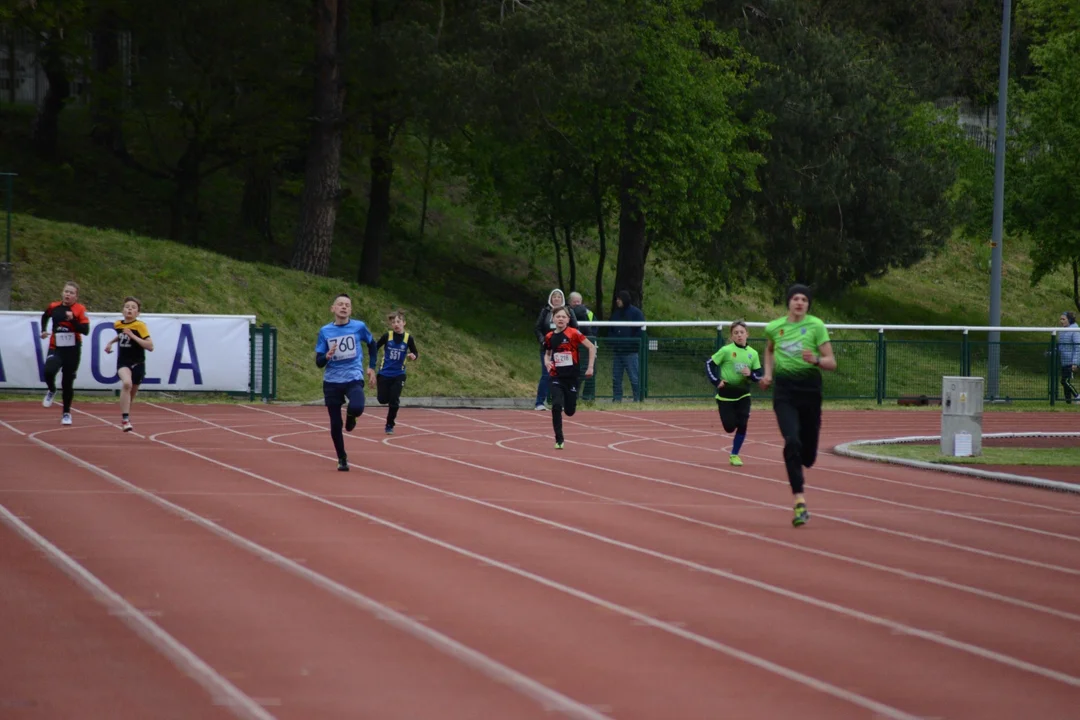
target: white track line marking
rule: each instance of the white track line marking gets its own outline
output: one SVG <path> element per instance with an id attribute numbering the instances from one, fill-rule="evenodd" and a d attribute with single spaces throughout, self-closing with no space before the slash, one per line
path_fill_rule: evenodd
<path id="1" fill-rule="evenodd" d="M 300 577 L 373 615 L 377 618 L 491 678 L 508 686 L 537 702 L 544 709 L 582 720 L 611 720 L 607 716 L 552 689 L 474 649 L 419 622 L 355 590 L 307 568 L 295 561 L 254 542 L 194 512 L 131 483 L 108 471 L 56 447 L 31 437 L 29 438 L 48 450 L 128 491 L 196 524 L 239 547 L 267 561 Z M 153 441 L 239 472 L 254 476 L 247 471 L 218 462 L 164 441 Z M 81 412 L 102 422 L 109 422 L 86 411 Z"/>
<path id="2" fill-rule="evenodd" d="M 510 477 L 592 498 L 603 503 L 628 507 L 725 532 L 729 534 L 756 540 L 799 552 L 803 552 L 878 571 L 974 595 L 1080 623 L 1080 615 L 975 587 L 957 583 L 944 579 L 793 543 L 729 526 L 711 522 L 661 509 L 657 507 L 623 500 L 540 479 L 462 461 L 395 443 L 394 446 L 420 454 L 465 465 Z M 501 443 L 510 443 L 522 438 L 511 438 L 497 442 L 499 447 L 515 452 L 522 452 Z M 514 501 L 511 497 L 503 501 Z"/>
<path id="3" fill-rule="evenodd" d="M 642 624 L 664 631 L 837 698 L 897 720 L 916 720 L 915 716 L 786 667 L 685 629 L 558 582 L 413 530 L 376 516 L 299 489 L 159 439 L 154 436 L 153 441 L 288 491 L 442 548 L 526 579 L 632 619 Z M 350 462 L 353 467 L 423 487 L 428 486 Z M 274 442 L 272 438 L 263 439 L 208 421 L 201 421 L 255 440 Z M 325 459 L 333 459 L 313 451 L 281 443 L 284 447 Z M 179 411 L 162 406 L 154 406 L 166 411 L 183 414 Z M 490 506 L 496 509 L 532 517 L 496 506 Z M 535 518 L 544 523 L 554 525 L 551 521 Z M 460 497 L 473 502 L 479 502 L 461 495 Z"/>
<path id="4" fill-rule="evenodd" d="M 117 617 L 141 638 L 163 655 L 177 668 L 204 688 L 216 704 L 227 707 L 237 717 L 255 720 L 274 720 L 274 716 L 266 711 L 252 698 L 241 691 L 190 650 L 80 564 L 20 519 L 4 506 L 0 504 L 0 520 L 38 548 L 60 569 L 110 610 L 110 615 Z"/>
<path id="5" fill-rule="evenodd" d="M 934 508 L 927 507 L 856 493 L 815 486 L 811 492 L 837 495 L 854 498 L 919 512 L 938 515 L 1010 529 L 1072 542 L 1080 542 L 1080 537 L 1048 531 L 972 515 Z M 723 468 L 632 451 L 619 447 L 626 444 L 647 441 L 651 438 L 635 438 L 611 443 L 608 447 L 615 451 L 638 457 L 712 471 L 731 472 Z M 733 474 L 752 477 L 788 487 L 788 481 L 752 475 L 744 472 L 738 472 Z"/>
<path id="6" fill-rule="evenodd" d="M 839 516 L 824 513 L 819 510 L 815 512 L 814 517 L 824 519 L 869 531 L 901 537 L 911 540 L 943 547 L 1070 575 L 1080 576 L 1080 570 L 1009 555 L 898 530 L 871 525 Z M 730 499 L 757 506 L 791 511 L 789 507 L 732 494 L 699 486 L 686 484 L 585 462 L 516 448 L 507 448 L 518 452 L 564 463 L 583 467 L 714 496 Z M 548 437 L 510 426 L 501 427 L 519 433 L 529 433 L 536 437 Z M 745 475 L 752 478 L 771 479 L 743 472 L 727 471 L 739 475 Z M 608 446 L 580 443 L 584 447 L 604 449 Z M 271 412 L 256 408 L 251 408 L 263 412 Z M 439 409 L 431 412 L 446 412 Z M 482 420 L 476 422 L 492 424 Z"/>
<path id="7" fill-rule="evenodd" d="M 1080 511 L 988 495 L 881 477 L 863 472 L 854 472 L 838 468 L 831 465 L 814 465 L 822 471 L 873 480 L 884 483 L 911 487 L 930 491 L 971 497 L 1004 503 L 1037 508 L 1072 515 L 1080 515 Z M 675 429 L 701 433 L 714 437 L 728 439 L 729 435 L 713 431 L 697 430 L 683 426 L 652 419 L 640 418 L 641 420 Z M 671 438 L 654 438 L 636 433 L 624 433 L 630 435 L 635 435 L 642 439 L 649 439 L 661 443 L 707 451 L 724 453 L 728 451 L 712 448 L 671 442 Z M 783 461 L 763 456 L 753 455 L 746 456 L 782 466 Z M 746 444 L 764 445 L 782 450 L 783 446 L 761 441 L 754 441 L 747 439 Z M 849 459 L 828 450 L 821 454 L 843 461 Z M 574 423 L 586 427 L 590 427 L 579 423 Z"/>
<path id="8" fill-rule="evenodd" d="M 388 472 L 350 463 L 355 467 L 444 495 L 562 530 L 607 544 L 736 582 L 795 601 L 886 628 L 896 633 L 909 635 L 1064 683 L 1080 688 L 1080 678 L 968 643 L 941 636 L 935 632 L 927 631 L 740 575 L 621 541 L 575 527 L 405 478 Z M 586 595 L 577 590 L 487 557 L 348 507 L 329 502 L 323 498 L 196 453 L 190 453 L 212 462 L 232 469 L 365 518 L 470 557 L 581 597 Z M 318 452 L 282 443 L 277 443 L 320 458 L 333 459 Z M 258 440 L 256 436 L 204 421 L 236 434 Z M 483 470 L 492 470 L 462 461 L 448 460 Z M 253 408 L 261 412 L 276 414 L 271 411 Z M 273 436 L 265 440 L 275 443 Z M 296 422 L 310 425 L 305 420 Z M 181 412 L 162 407 L 171 412 Z"/>

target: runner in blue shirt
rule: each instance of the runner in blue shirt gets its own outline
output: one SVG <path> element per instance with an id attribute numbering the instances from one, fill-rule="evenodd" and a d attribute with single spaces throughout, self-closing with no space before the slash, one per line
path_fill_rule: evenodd
<path id="1" fill-rule="evenodd" d="M 325 403 L 330 417 L 330 432 L 338 458 L 338 471 L 348 471 L 349 467 L 343 439 L 341 410 L 347 399 L 348 407 L 344 429 L 350 432 L 355 428 L 356 418 L 363 413 L 365 404 L 364 386 L 365 374 L 361 344 L 368 345 L 369 362 L 366 372 L 368 383 L 374 387 L 376 382 L 375 372 L 377 348 L 374 338 L 365 323 L 351 318 L 352 309 L 351 298 L 343 293 L 335 297 L 331 310 L 334 316 L 334 321 L 323 326 L 318 333 L 315 361 L 318 368 L 325 368 L 323 386 Z"/>
<path id="2" fill-rule="evenodd" d="M 378 339 L 376 346 L 383 348 L 384 358 L 383 363 L 377 374 L 377 399 L 380 404 L 389 404 L 385 428 L 386 434 L 393 434 L 400 402 L 400 398 L 406 379 L 406 361 L 418 359 L 418 352 L 413 336 L 405 330 L 405 310 L 398 309 L 388 314 L 389 331 Z"/>

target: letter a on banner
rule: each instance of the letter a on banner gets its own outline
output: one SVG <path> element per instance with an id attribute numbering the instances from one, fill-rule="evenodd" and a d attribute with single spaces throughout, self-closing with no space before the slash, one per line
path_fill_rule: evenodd
<path id="1" fill-rule="evenodd" d="M 192 371 L 195 385 L 202 385 L 202 377 L 190 323 L 182 323 L 180 331 L 177 346 L 169 379 L 170 386 L 175 383 L 180 370 L 184 369 Z M 190 362 L 183 362 L 184 347 L 187 346 Z"/>

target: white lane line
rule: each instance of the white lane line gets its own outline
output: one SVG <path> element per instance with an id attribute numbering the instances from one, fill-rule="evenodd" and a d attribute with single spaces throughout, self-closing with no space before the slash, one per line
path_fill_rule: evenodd
<path id="1" fill-rule="evenodd" d="M 294 574 L 366 611 L 395 628 L 412 636 L 489 677 L 510 687 L 535 701 L 546 710 L 561 713 L 568 717 L 583 720 L 610 720 L 607 716 L 552 689 L 474 649 L 419 622 L 357 591 L 309 569 L 297 562 L 252 541 L 190 510 L 143 489 L 102 468 L 31 436 L 31 440 L 71 462 L 197 525 L 271 563 Z M 245 474 L 254 475 L 237 467 L 226 465 L 167 442 L 156 440 L 161 444 Z M 102 422 L 109 422 L 97 416 L 82 412 Z M 273 716 L 261 715 L 262 720 Z"/>
<path id="2" fill-rule="evenodd" d="M 1036 503 L 929 485 L 898 480 L 865 473 L 844 470 L 831 465 L 818 465 L 819 470 L 890 484 L 905 486 L 936 492 L 965 496 L 1005 503 L 1042 509 L 1069 515 L 1080 515 L 1080 511 L 1073 510 Z M 639 418 L 640 420 L 664 426 L 668 428 L 703 433 L 713 437 L 728 438 L 726 434 L 713 431 L 698 430 L 653 419 Z M 657 442 L 695 449 L 727 453 L 723 450 L 672 442 L 668 439 L 654 438 L 636 433 L 623 433 L 629 435 L 635 435 L 642 439 L 653 439 Z M 758 440 L 754 441 L 748 439 L 747 444 L 763 445 L 783 450 L 783 446 Z M 782 465 L 784 461 L 762 456 L 746 455 L 770 463 Z M 827 450 L 824 455 L 843 461 L 847 459 Z"/>
<path id="3" fill-rule="evenodd" d="M 992 558 L 1075 576 L 1080 576 L 1080 569 L 1076 569 L 1005 554 L 899 530 L 873 525 L 826 513 L 819 510 L 813 516 L 861 529 L 894 536 Z M 781 509 L 789 513 L 790 507 L 767 502 L 703 487 L 616 469 L 608 465 L 598 465 L 564 457 L 557 457 L 547 454 L 513 448 L 517 452 L 542 458 L 546 460 L 569 464 L 687 490 L 694 492 L 730 499 L 761 507 Z M 733 474 L 759 479 L 771 480 L 771 478 L 740 471 L 725 471 Z M 607 446 L 579 443 L 581 446 L 607 450 Z M 505 429 L 520 433 L 528 431 L 510 426 L 501 426 Z M 251 408 L 256 411 L 269 412 L 258 408 Z M 532 433 L 537 437 L 547 437 L 538 434 Z M 484 423 L 489 421 L 475 420 Z"/>
<path id="4" fill-rule="evenodd" d="M 1080 678 L 972 644 L 945 637 L 931 631 L 927 631 L 764 582 L 635 545 L 552 520 L 432 486 L 387 472 L 355 464 L 358 468 L 447 496 L 552 527 L 600 542 L 736 582 L 798 602 L 889 629 L 893 632 L 915 637 L 1080 688 Z M 196 456 L 282 487 L 287 488 L 311 498 L 392 528 L 426 541 L 535 580 L 567 592 L 585 594 L 577 590 L 484 556 L 348 507 L 329 502 L 320 497 L 256 475 L 247 471 L 192 452 Z M 283 443 L 277 443 L 317 457 L 330 458 L 318 452 Z M 483 470 L 491 470 L 462 460 L 435 457 Z M 261 438 L 205 421 L 227 431 L 257 440 Z M 276 443 L 272 436 L 265 441 Z M 500 474 L 513 474 L 494 470 Z"/>
<path id="5" fill-rule="evenodd" d="M 415 538 L 457 554 L 526 579 L 618 614 L 716 651 L 743 662 L 864 708 L 872 710 L 885 717 L 912 720 L 915 716 L 757 656 L 632 609 L 528 571 L 397 524 L 366 512 L 331 501 L 322 496 L 308 492 L 167 442 L 157 439 L 162 444 L 269 484 Z M 389 473 L 350 462 L 353 467 L 464 500 L 489 506 L 494 509 L 532 519 L 547 525 L 571 529 L 548 520 L 444 491 Z M 275 443 L 274 436 L 264 439 L 208 421 L 201 421 L 254 440 Z M 326 459 L 336 459 L 307 449 L 282 443 L 276 443 L 303 453 Z M 162 410 L 187 415 L 180 411 L 160 406 Z M 303 421 L 293 419 L 297 423 L 310 424 Z"/>
<path id="6" fill-rule="evenodd" d="M 110 610 L 110 614 L 118 618 L 141 638 L 162 654 L 175 666 L 205 689 L 216 704 L 226 707 L 236 716 L 248 720 L 274 720 L 274 716 L 263 709 L 258 702 L 240 690 L 199 657 L 80 564 L 0 504 L 0 520 L 47 555 L 49 560 Z"/>

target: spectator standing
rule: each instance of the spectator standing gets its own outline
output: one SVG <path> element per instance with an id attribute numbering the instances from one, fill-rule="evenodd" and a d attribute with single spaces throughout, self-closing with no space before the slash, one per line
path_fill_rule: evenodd
<path id="1" fill-rule="evenodd" d="M 1065 311 L 1060 315 L 1059 324 L 1065 329 L 1058 334 L 1058 347 L 1061 372 L 1061 382 L 1066 403 L 1080 401 L 1080 392 L 1077 388 L 1075 377 L 1080 363 L 1080 328 L 1077 324 L 1075 314 L 1070 311 Z"/>
<path id="2" fill-rule="evenodd" d="M 622 378 L 624 371 L 629 377 L 634 401 L 640 401 L 638 345 L 642 331 L 641 326 L 608 326 L 607 339 L 615 341 L 612 345 L 613 402 L 622 402 Z M 640 309 L 632 305 L 629 291 L 623 290 L 617 293 L 615 300 L 615 310 L 611 313 L 610 322 L 633 322 L 644 323 L 645 317 Z"/>
<path id="3" fill-rule="evenodd" d="M 578 292 L 574 291 L 569 294 L 569 304 L 577 323 L 594 321 L 594 313 L 584 304 L 582 295 Z M 582 387 L 581 397 L 586 401 L 595 399 L 595 377 L 586 377 Z M 597 328 L 593 326 L 586 326 L 581 332 L 595 345 L 597 338 Z M 590 356 L 595 362 L 595 346 Z"/>

